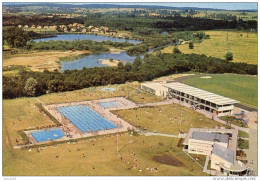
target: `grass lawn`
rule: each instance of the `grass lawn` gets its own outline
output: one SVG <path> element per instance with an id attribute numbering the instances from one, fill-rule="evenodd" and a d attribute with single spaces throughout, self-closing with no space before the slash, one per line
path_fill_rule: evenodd
<path id="1" fill-rule="evenodd" d="M 238 131 L 238 137 L 249 138 L 249 134 L 243 131 L 239 130 Z"/>
<path id="2" fill-rule="evenodd" d="M 119 152 L 122 156 L 122 161 L 116 153 L 116 136 L 110 136 L 99 138 L 79 141 L 78 143 L 65 143 L 54 146 L 43 147 L 39 153 L 33 147 L 32 151 L 27 150 L 15 149 L 12 147 L 18 144 L 16 140 L 22 144 L 22 139 L 16 131 L 24 129 L 50 125 L 54 124 L 49 118 L 39 111 L 35 105 L 38 102 L 32 98 L 19 98 L 11 100 L 3 100 L 3 134 L 2 138 L 3 144 L 3 176 L 9 176 L 30 175 L 34 176 L 47 175 L 135 175 L 173 175 L 180 176 L 205 175 L 200 167 L 181 151 L 183 149 L 177 146 L 179 139 L 175 138 L 152 136 L 131 136 L 127 133 L 119 136 Z M 111 97 L 116 95 L 105 92 L 98 91 L 94 95 L 94 91 L 90 88 L 77 91 L 45 95 L 38 98 L 47 103 L 56 103 L 74 101 L 81 99 L 93 99 L 101 97 Z M 171 165 L 153 160 L 155 156 L 159 157 L 164 156 L 172 160 Z M 151 172 L 149 168 L 158 167 L 158 172 Z M 115 94 L 119 95 L 127 94 L 126 87 L 121 86 L 125 89 L 125 92 Z"/>
<path id="3" fill-rule="evenodd" d="M 249 142 L 250 141 L 239 138 L 238 141 L 238 148 L 245 149 L 249 149 Z"/>
<path id="4" fill-rule="evenodd" d="M 236 125 L 240 127 L 244 127 L 248 128 L 248 125 L 243 123 L 241 120 L 236 120 L 234 116 L 224 116 L 219 118 L 225 121 L 227 121 L 232 124 Z"/>
<path id="5" fill-rule="evenodd" d="M 226 31 L 218 30 L 212 30 L 210 31 L 204 31 L 206 35 L 210 35 L 210 39 L 205 39 L 200 43 L 194 43 L 194 49 L 189 49 L 189 45 L 187 44 L 182 45 L 178 46 L 181 52 L 191 54 L 191 53 L 202 54 L 223 59 L 227 52 L 233 52 L 233 62 L 242 62 L 252 64 L 257 64 L 257 33 L 249 33 L 242 31 L 230 30 Z M 161 51 L 167 53 L 172 53 L 174 46 L 169 46 Z"/>
<path id="6" fill-rule="evenodd" d="M 194 127 L 198 128 L 202 128 L 207 127 L 212 128 L 216 126 L 225 126 L 208 118 L 203 115 L 185 107 L 181 106 L 177 104 L 169 104 L 171 105 L 166 105 L 151 107 L 146 107 L 135 109 L 122 110 L 112 111 L 116 114 L 134 126 L 153 132 L 172 134 L 176 135 L 181 131 L 188 132 L 189 128 Z"/>
<path id="7" fill-rule="evenodd" d="M 162 98 L 140 90 L 140 94 L 137 93 L 137 89 L 140 88 L 140 84 L 137 82 L 131 82 L 133 83 L 129 83 L 117 85 L 108 85 L 103 87 L 109 87 L 116 88 L 116 90 L 114 91 L 102 91 L 101 87 L 94 87 L 82 89 L 80 90 L 57 93 L 48 94 L 38 97 L 38 99 L 47 104 L 61 103 L 65 103 L 79 101 L 93 100 L 106 98 L 113 97 L 126 97 L 127 95 L 127 99 L 136 103 L 146 103 L 163 101 L 163 99 Z"/>
<path id="8" fill-rule="evenodd" d="M 184 83 L 205 90 L 228 97 L 235 99 L 241 102 L 242 103 L 244 103 L 257 107 L 257 77 L 253 76 L 236 75 L 228 74 L 222 74 L 220 75 L 209 75 L 213 78 L 205 79 L 201 78 L 197 77 L 198 78 L 191 78 L 184 81 Z"/>

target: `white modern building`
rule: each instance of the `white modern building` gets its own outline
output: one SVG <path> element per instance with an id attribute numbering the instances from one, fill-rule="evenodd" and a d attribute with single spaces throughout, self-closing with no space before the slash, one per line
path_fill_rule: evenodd
<path id="1" fill-rule="evenodd" d="M 163 84 L 155 82 L 148 82 L 141 84 L 141 89 L 148 92 L 153 94 L 157 96 L 166 97 L 168 96 L 168 88 L 164 87 Z"/>
<path id="2" fill-rule="evenodd" d="M 239 103 L 239 101 L 222 96 L 203 90 L 190 86 L 177 82 L 171 82 L 173 83 L 169 83 L 162 85 L 167 88 L 168 88 L 168 91 L 169 95 L 178 100 L 189 104 L 195 108 L 196 109 L 203 109 L 217 115 L 219 118 L 219 116 L 232 115 L 233 113 L 234 105 L 235 103 Z"/>
<path id="3" fill-rule="evenodd" d="M 217 171 L 223 175 L 233 176 L 242 175 L 247 175 L 247 168 L 241 161 L 236 160 L 237 140 L 238 134 L 238 130 L 234 129 L 217 128 L 213 129 L 205 128 L 190 128 L 190 129 L 183 143 L 185 151 L 192 154 L 197 154 L 204 155 L 208 156 L 211 161 L 210 164 L 211 169 L 213 169 Z"/>

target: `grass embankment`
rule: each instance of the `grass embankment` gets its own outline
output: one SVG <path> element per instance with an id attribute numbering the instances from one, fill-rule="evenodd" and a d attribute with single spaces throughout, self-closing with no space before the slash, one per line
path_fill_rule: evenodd
<path id="1" fill-rule="evenodd" d="M 249 138 L 249 134 L 243 131 L 239 130 L 238 131 L 238 137 Z"/>
<path id="2" fill-rule="evenodd" d="M 166 105 L 151 107 L 146 107 L 135 109 L 122 110 L 112 111 L 116 114 L 134 126 L 142 128 L 142 129 L 154 132 L 172 134 L 177 135 L 181 131 L 188 132 L 189 128 L 194 127 L 198 128 L 202 128 L 206 127 L 213 128 L 216 126 L 224 126 L 224 125 L 209 119 L 203 115 L 185 107 L 181 106 L 177 104 L 170 104 Z"/>
<path id="3" fill-rule="evenodd" d="M 222 95 L 223 96 L 229 97 L 250 105 L 257 107 L 257 77 L 255 76 L 234 75 L 230 74 L 223 74 L 221 75 L 209 75 L 213 78 L 200 78 L 198 77 L 185 80 L 184 83 L 205 90 Z"/>
<path id="4" fill-rule="evenodd" d="M 107 136 L 94 139 L 82 140 L 75 143 L 65 143 L 54 146 L 43 147 L 39 153 L 33 147 L 32 151 L 27 150 L 15 149 L 12 147 L 24 141 L 23 135 L 18 132 L 20 130 L 51 125 L 54 123 L 34 105 L 39 102 L 32 98 L 19 98 L 17 99 L 3 101 L 3 176 L 30 175 L 36 176 L 43 175 L 59 175 L 63 176 L 68 175 L 153 175 L 205 175 L 200 167 L 182 152 L 182 147 L 177 147 L 178 139 L 165 137 L 163 138 L 156 136 L 147 137 L 143 136 L 131 136 L 127 133 L 123 135 L 119 136 L 119 152 L 122 156 L 122 161 L 116 153 L 116 136 Z M 101 91 L 100 87 L 62 93 L 44 95 L 37 98 L 46 103 L 53 103 L 70 102 L 80 100 L 88 100 L 109 97 L 120 96 L 124 96 L 131 93 L 132 99 L 136 96 L 144 96 L 136 93 L 137 90 L 124 85 L 114 92 Z M 171 159 L 171 163 L 164 164 L 154 160 L 156 156 L 160 158 L 163 156 Z M 148 169 L 154 167 L 158 168 L 158 172 L 153 172 Z M 140 84 L 130 84 L 134 87 L 138 87 Z M 146 96 L 153 96 L 148 93 L 143 100 L 146 100 Z M 118 85 L 112 86 L 117 87 Z"/>
<path id="5" fill-rule="evenodd" d="M 194 43 L 194 49 L 189 49 L 189 44 L 179 45 L 178 47 L 181 52 L 190 54 L 192 53 L 201 54 L 205 54 L 205 55 L 219 58 L 224 59 L 227 52 L 233 52 L 233 62 L 242 62 L 252 64 L 257 64 L 257 34 L 255 33 L 240 31 L 233 30 L 223 31 L 211 30 L 213 31 L 204 31 L 206 35 L 210 35 L 210 39 L 205 39 L 200 43 Z M 168 53 L 172 53 L 174 46 L 170 46 L 163 49 L 162 52 Z"/>
<path id="6" fill-rule="evenodd" d="M 244 127 L 248 128 L 248 125 L 243 123 L 242 120 L 237 120 L 235 116 L 224 116 L 219 118 L 230 123 L 231 124 L 233 124 L 240 127 Z"/>
<path id="7" fill-rule="evenodd" d="M 35 71 L 42 71 L 45 69 L 49 69 L 47 70 L 52 71 L 56 69 L 59 69 L 59 63 L 58 65 L 59 58 L 66 57 L 71 57 L 78 56 L 84 54 L 88 54 L 92 52 L 88 51 L 63 51 L 65 52 L 59 51 L 46 51 L 38 52 L 34 51 L 36 52 L 30 52 L 12 55 L 13 56 L 8 55 L 4 56 L 3 59 L 3 67 L 11 65 L 21 65 L 26 66 L 32 70 Z"/>

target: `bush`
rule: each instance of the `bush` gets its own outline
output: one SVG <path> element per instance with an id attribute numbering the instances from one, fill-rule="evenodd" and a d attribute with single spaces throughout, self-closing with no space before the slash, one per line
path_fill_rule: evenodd
<path id="1" fill-rule="evenodd" d="M 192 42 L 190 42 L 189 45 L 189 49 L 194 49 L 194 46 Z"/>
<path id="2" fill-rule="evenodd" d="M 173 53 L 180 54 L 182 52 L 177 48 L 179 47 L 174 47 L 173 52 Z"/>
<path id="3" fill-rule="evenodd" d="M 227 58 L 225 59 L 229 61 L 233 60 L 233 53 L 231 52 L 227 52 L 227 54 L 223 57 Z"/>

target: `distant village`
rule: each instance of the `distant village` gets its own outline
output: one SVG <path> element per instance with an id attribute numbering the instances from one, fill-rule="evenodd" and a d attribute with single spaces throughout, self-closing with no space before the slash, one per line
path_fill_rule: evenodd
<path id="1" fill-rule="evenodd" d="M 91 26 L 86 27 L 82 24 L 76 23 L 72 23 L 74 24 L 64 25 L 55 26 L 57 25 L 50 26 L 44 25 L 34 25 L 30 26 L 26 25 L 18 25 L 18 28 L 27 29 L 47 29 L 56 30 L 60 32 L 67 32 L 65 33 L 71 32 L 92 33 L 97 33 L 104 32 L 102 33 L 116 32 L 113 30 L 111 30 L 107 27 L 103 26 L 99 27 Z"/>

